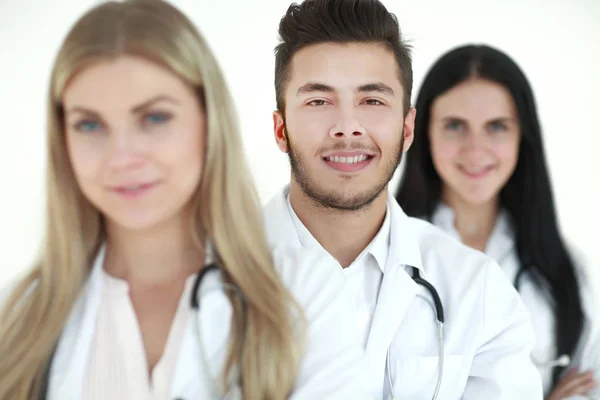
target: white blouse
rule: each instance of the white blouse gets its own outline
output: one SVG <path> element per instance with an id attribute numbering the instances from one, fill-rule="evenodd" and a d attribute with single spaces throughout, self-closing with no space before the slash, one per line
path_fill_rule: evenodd
<path id="1" fill-rule="evenodd" d="M 113 277 L 102 271 L 103 285 L 95 334 L 92 340 L 84 387 L 84 400 L 161 400 L 168 399 L 173 374 L 184 333 L 192 312 L 187 301 L 192 287 L 194 275 L 190 276 L 187 281 L 171 326 L 163 354 L 149 376 L 148 365 L 141 332 L 135 312 L 129 296 L 129 286 L 126 281 Z"/>

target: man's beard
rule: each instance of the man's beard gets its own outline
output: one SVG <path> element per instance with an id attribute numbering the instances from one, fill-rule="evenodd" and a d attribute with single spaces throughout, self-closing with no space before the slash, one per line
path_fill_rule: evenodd
<path id="1" fill-rule="evenodd" d="M 402 133 L 400 141 L 394 150 L 394 156 L 388 164 L 385 175 L 371 188 L 360 193 L 353 193 L 351 186 L 350 189 L 350 195 L 346 196 L 342 194 L 322 188 L 310 177 L 304 161 L 301 155 L 296 152 L 293 144 L 290 139 L 286 128 L 285 134 L 288 145 L 288 155 L 293 177 L 305 194 L 318 205 L 325 208 L 341 211 L 356 211 L 368 208 L 379 196 L 388 185 L 401 161 L 404 138 Z"/>

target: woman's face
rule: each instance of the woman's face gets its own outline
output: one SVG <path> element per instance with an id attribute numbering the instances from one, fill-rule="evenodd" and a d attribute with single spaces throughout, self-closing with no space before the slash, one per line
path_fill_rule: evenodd
<path id="1" fill-rule="evenodd" d="M 78 73 L 66 88 L 63 100 L 68 154 L 77 182 L 86 198 L 103 213 L 108 222 L 129 230 L 149 229 L 183 216 L 189 209 L 190 201 L 200 182 L 202 170 L 205 139 L 205 115 L 194 91 L 170 71 L 143 58 L 123 56 L 114 60 L 98 63 Z"/>
<path id="2" fill-rule="evenodd" d="M 431 107 L 429 135 L 433 164 L 443 183 L 442 188 L 444 201 L 451 203 L 458 201 L 472 205 L 483 205 L 496 200 L 499 193 L 513 173 L 517 163 L 521 136 L 519 118 L 512 96 L 505 87 L 491 81 L 480 79 L 472 79 L 459 84 L 436 98 Z"/>

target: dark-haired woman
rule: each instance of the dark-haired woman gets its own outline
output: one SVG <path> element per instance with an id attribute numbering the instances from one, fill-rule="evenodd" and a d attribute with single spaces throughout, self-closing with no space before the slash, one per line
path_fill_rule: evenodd
<path id="1" fill-rule="evenodd" d="M 560 235 L 543 147 L 542 134 L 531 87 L 521 69 L 503 52 L 487 46 L 466 45 L 449 51 L 434 64 L 426 75 L 416 101 L 415 141 L 407 156 L 406 166 L 396 198 L 407 214 L 429 220 L 464 243 L 485 253 L 497 261 L 520 293 L 531 314 L 537 342 L 532 355 L 539 368 L 547 400 L 600 398 L 595 377 L 600 368 L 600 331 L 595 322 L 599 314 L 586 273 Z"/>

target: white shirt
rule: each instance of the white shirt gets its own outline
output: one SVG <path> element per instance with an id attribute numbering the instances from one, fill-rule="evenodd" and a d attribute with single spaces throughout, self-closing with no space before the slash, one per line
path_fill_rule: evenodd
<path id="1" fill-rule="evenodd" d="M 91 345 L 84 387 L 84 400 L 128 400 L 132 399 L 147 400 L 161 400 L 168 399 L 173 374 L 185 330 L 192 314 L 188 301 L 195 275 L 188 277 L 174 317 L 163 353 L 159 361 L 152 370 L 151 379 L 148 375 L 148 364 L 140 328 L 129 294 L 129 286 L 126 281 L 113 277 L 102 270 L 103 283 L 96 329 Z"/>
<path id="2" fill-rule="evenodd" d="M 364 346 L 366 346 L 375 310 L 387 259 L 390 243 L 390 231 L 391 227 L 389 205 L 386 210 L 384 221 L 379 231 L 369 244 L 349 266 L 343 269 L 349 296 L 353 299 L 356 312 L 358 330 Z M 341 266 L 321 245 L 308 230 L 300 220 L 292 207 L 288 193 L 287 202 L 290 214 L 300 241 L 303 247 L 319 249 Z"/>

